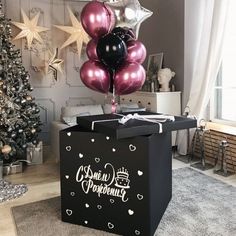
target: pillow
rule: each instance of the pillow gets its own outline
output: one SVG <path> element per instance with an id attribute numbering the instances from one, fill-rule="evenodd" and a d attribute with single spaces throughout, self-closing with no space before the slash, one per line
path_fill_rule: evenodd
<path id="1" fill-rule="evenodd" d="M 136 108 L 134 109 L 138 109 L 139 107 L 140 106 L 136 103 L 130 103 L 128 104 L 120 104 L 120 108 L 121 110 L 125 108 L 127 108 L 128 110 L 128 108 L 132 109 Z"/>
<path id="2" fill-rule="evenodd" d="M 64 122 L 66 124 L 70 126 L 74 126 L 77 125 L 77 117 L 80 116 L 87 116 L 92 115 L 88 112 L 83 112 L 85 113 L 81 113 L 75 116 L 66 116 L 62 117 L 62 119 Z"/>
<path id="3" fill-rule="evenodd" d="M 63 122 L 68 125 L 70 126 L 74 126 L 77 125 L 77 120 L 76 116 L 68 116 L 66 117 L 62 117 Z"/>
<path id="4" fill-rule="evenodd" d="M 131 108 L 132 109 L 139 109 L 139 108 L 138 104 L 134 103 L 129 103 L 131 104 L 123 104 L 117 105 L 117 113 L 121 112 L 125 112 L 122 110 L 126 108 L 127 109 Z M 110 114 L 111 112 L 112 105 L 110 104 L 106 104 L 102 106 L 103 108 L 104 114 Z"/>
<path id="5" fill-rule="evenodd" d="M 86 113 L 90 115 L 95 115 L 104 114 L 103 111 L 102 106 L 100 105 L 86 105 L 82 106 L 75 106 L 71 107 L 71 106 L 62 107 L 61 110 L 61 118 L 65 117 L 69 117 L 78 116 L 83 113 Z"/>
<path id="6" fill-rule="evenodd" d="M 121 109 L 121 112 L 135 112 L 146 111 L 146 108 L 125 108 L 125 107 Z"/>

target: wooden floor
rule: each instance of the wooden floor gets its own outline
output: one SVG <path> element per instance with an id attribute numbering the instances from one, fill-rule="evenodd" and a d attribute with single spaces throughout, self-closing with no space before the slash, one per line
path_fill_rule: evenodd
<path id="1" fill-rule="evenodd" d="M 60 195 L 59 169 L 59 164 L 55 162 L 55 158 L 53 156 L 50 152 L 48 147 L 44 147 L 44 160 L 45 160 L 43 165 L 31 166 L 27 167 L 22 174 L 18 174 L 5 177 L 6 180 L 10 181 L 15 184 L 18 183 L 23 183 L 27 184 L 28 188 L 28 192 L 23 196 L 17 199 L 7 202 L 0 204 L 0 236 L 16 236 L 15 225 L 11 213 L 11 207 L 25 204 L 54 197 Z"/>
<path id="2" fill-rule="evenodd" d="M 11 207 L 25 204 L 54 197 L 60 195 L 59 172 L 59 164 L 55 162 L 55 158 L 53 156 L 50 152 L 48 148 L 44 148 L 44 157 L 45 161 L 43 165 L 31 166 L 24 170 L 24 173 L 5 177 L 5 179 L 10 181 L 13 183 L 26 183 L 29 189 L 27 193 L 23 196 L 17 199 L 7 202 L 0 204 L 0 236 L 16 236 L 15 225 L 11 213 Z M 211 170 L 203 172 L 208 175 L 221 180 L 236 187 L 236 175 L 226 178 L 214 175 Z M 183 168 L 189 166 L 189 165 L 173 159 L 173 169 Z M 33 236 L 32 234 L 28 236 Z"/>

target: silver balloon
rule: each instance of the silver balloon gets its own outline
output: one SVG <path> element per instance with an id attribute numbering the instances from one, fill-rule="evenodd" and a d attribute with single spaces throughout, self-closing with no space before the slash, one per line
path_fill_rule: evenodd
<path id="1" fill-rule="evenodd" d="M 109 0 L 104 2 L 111 7 L 115 14 L 116 20 L 116 27 L 127 27 L 133 29 L 134 32 L 136 36 L 136 38 L 138 38 L 140 26 L 142 22 L 149 18 L 154 13 L 141 6 L 138 0 Z"/>

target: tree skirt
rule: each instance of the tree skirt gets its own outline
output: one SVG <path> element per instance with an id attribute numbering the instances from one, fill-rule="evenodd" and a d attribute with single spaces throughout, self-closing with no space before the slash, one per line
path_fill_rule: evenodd
<path id="1" fill-rule="evenodd" d="M 17 185 L 11 184 L 11 183 L 4 180 L 0 180 L 0 203 L 13 199 L 21 197 L 22 195 L 28 191 L 28 189 L 26 185 L 24 184 L 15 184 Z"/>

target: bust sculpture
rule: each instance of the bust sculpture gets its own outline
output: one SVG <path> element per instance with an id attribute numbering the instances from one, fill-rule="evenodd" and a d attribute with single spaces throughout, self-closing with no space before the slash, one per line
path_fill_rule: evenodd
<path id="1" fill-rule="evenodd" d="M 169 83 L 171 79 L 175 76 L 175 72 L 173 72 L 168 68 L 163 68 L 165 69 L 160 69 L 158 72 L 158 79 L 159 83 L 161 86 L 160 91 L 163 92 L 169 92 L 170 90 Z"/>

